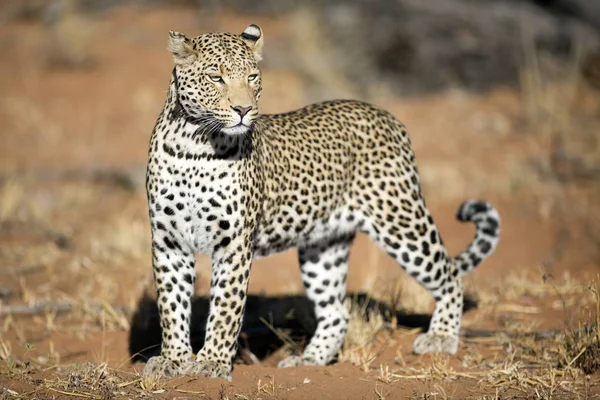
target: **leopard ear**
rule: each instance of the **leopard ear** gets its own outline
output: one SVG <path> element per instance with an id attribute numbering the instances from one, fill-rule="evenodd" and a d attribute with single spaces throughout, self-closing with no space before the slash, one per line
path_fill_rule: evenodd
<path id="1" fill-rule="evenodd" d="M 197 52 L 193 48 L 191 41 L 183 34 L 178 32 L 169 31 L 169 48 L 173 55 L 173 60 L 176 65 L 186 65 L 190 64 L 196 60 L 197 56 Z"/>
<path id="2" fill-rule="evenodd" d="M 242 38 L 250 49 L 252 50 L 257 61 L 262 60 L 262 50 L 264 43 L 263 33 L 261 28 L 257 25 L 251 23 L 244 31 L 241 35 Z"/>

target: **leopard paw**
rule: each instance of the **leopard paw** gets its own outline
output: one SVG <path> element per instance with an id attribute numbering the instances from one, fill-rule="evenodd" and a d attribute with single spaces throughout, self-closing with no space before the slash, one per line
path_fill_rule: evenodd
<path id="1" fill-rule="evenodd" d="M 213 361 L 204 360 L 200 359 L 181 362 L 174 361 L 162 356 L 156 356 L 149 359 L 141 374 L 146 377 L 165 378 L 174 377 L 179 375 L 200 376 L 212 378 L 220 378 L 231 381 L 231 366 Z"/>
<path id="2" fill-rule="evenodd" d="M 231 366 L 220 362 L 201 359 L 196 359 L 195 361 L 191 361 L 182 366 L 183 374 L 193 376 L 201 376 L 211 378 L 220 378 L 228 381 L 232 381 L 231 372 Z"/>
<path id="3" fill-rule="evenodd" d="M 279 368 L 285 368 L 294 367 L 298 366 L 303 365 L 302 359 L 301 357 L 296 355 L 292 355 L 287 357 L 279 362 L 277 366 Z"/>
<path id="4" fill-rule="evenodd" d="M 182 363 L 175 361 L 169 359 L 163 356 L 154 356 L 149 359 L 146 364 L 143 370 L 142 375 L 146 377 L 164 378 L 173 377 L 181 374 Z"/>
<path id="5" fill-rule="evenodd" d="M 301 356 L 295 355 L 289 356 L 278 363 L 278 368 L 284 368 L 300 366 L 305 365 L 307 366 L 324 365 L 323 363 L 319 363 L 312 357 L 305 354 Z"/>
<path id="6" fill-rule="evenodd" d="M 448 334 L 430 333 L 429 332 L 420 335 L 414 340 L 413 349 L 414 353 L 418 354 L 422 354 L 434 352 L 443 352 L 453 354 L 455 354 L 458 348 L 458 344 L 459 340 L 458 336 Z"/>

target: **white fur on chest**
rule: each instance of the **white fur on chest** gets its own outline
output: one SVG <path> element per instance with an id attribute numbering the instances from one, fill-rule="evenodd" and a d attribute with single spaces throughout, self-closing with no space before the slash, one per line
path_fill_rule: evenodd
<path id="1" fill-rule="evenodd" d="M 202 167 L 198 175 L 192 183 L 193 190 L 190 194 L 190 209 L 191 219 L 185 229 L 188 241 L 196 252 L 210 255 L 218 239 L 217 232 L 222 229 L 220 224 L 227 223 L 232 231 L 241 217 L 241 191 L 239 184 L 238 170 L 231 168 L 231 161 L 210 161 L 202 160 Z"/>
<path id="2" fill-rule="evenodd" d="M 179 159 L 171 157 L 167 160 L 168 170 L 164 167 L 160 175 L 162 181 L 155 190 L 156 200 L 163 208 L 168 207 L 174 210 L 176 214 L 170 216 L 163 214 L 154 217 L 174 231 L 173 234 L 185 243 L 195 252 L 211 255 L 217 240 L 216 234 L 225 220 L 233 230 L 236 223 L 241 217 L 240 197 L 242 193 L 239 187 L 238 171 L 235 165 L 236 161 L 216 160 L 191 160 Z M 177 204 L 182 204 L 184 208 L 178 209 Z M 172 200 L 166 196 L 173 196 Z M 176 229 L 171 222 L 175 222 Z M 233 206 L 236 201 L 237 207 Z"/>

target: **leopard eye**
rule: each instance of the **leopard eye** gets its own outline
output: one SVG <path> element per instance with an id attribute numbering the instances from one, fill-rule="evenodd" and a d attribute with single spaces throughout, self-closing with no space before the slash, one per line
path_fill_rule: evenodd
<path id="1" fill-rule="evenodd" d="M 258 74 L 252 74 L 248 76 L 248 81 L 251 82 L 255 81 L 258 78 Z"/>
<path id="2" fill-rule="evenodd" d="M 215 75 L 210 75 L 208 76 L 211 81 L 217 83 L 224 83 L 223 78 L 221 76 Z"/>

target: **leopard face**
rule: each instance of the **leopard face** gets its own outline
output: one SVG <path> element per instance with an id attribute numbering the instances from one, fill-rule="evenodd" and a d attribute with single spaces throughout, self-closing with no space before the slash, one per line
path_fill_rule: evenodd
<path id="1" fill-rule="evenodd" d="M 202 35 L 189 40 L 184 34 L 170 31 L 170 46 L 175 64 L 175 76 L 177 83 L 177 98 L 187 116 L 202 125 L 233 135 L 248 133 L 258 115 L 258 102 L 261 92 L 261 73 L 257 63 L 260 61 L 263 42 L 262 30 L 257 25 L 251 25 L 240 35 L 225 33 L 215 33 Z"/>

